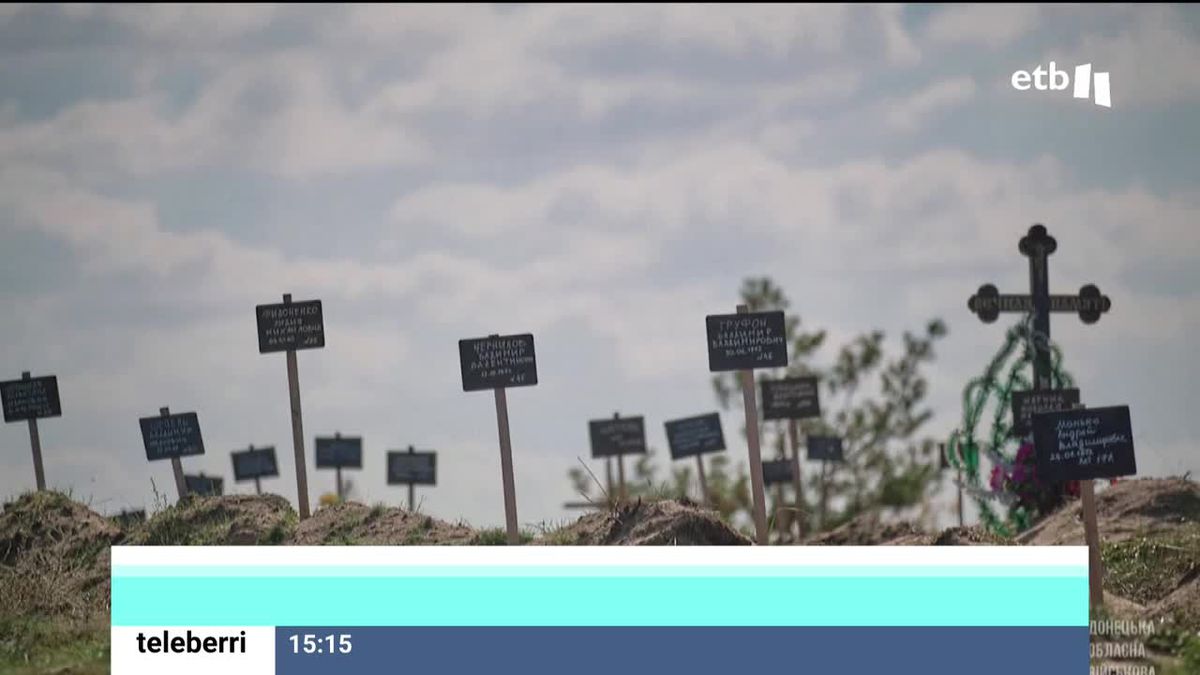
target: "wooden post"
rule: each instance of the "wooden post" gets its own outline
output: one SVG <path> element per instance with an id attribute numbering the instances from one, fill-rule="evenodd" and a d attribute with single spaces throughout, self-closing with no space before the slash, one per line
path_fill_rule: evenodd
<path id="1" fill-rule="evenodd" d="M 618 472 L 619 496 L 618 501 L 622 503 L 626 502 L 628 499 L 625 477 L 623 454 L 617 456 Z M 614 411 L 613 418 L 615 420 L 619 419 L 619 413 Z"/>
<path id="2" fill-rule="evenodd" d="M 177 488 L 178 497 L 181 502 L 187 494 L 187 487 L 180 458 L 177 456 L 171 458 L 171 462 L 174 478 Z M 163 417 L 167 417 L 170 415 L 168 407 L 162 407 L 159 414 Z"/>
<path id="3" fill-rule="evenodd" d="M 763 484 L 763 473 L 760 449 L 759 424 L 753 370 L 742 370 L 740 374 L 742 382 L 746 430 L 749 453 L 753 510 L 756 534 L 756 542 L 760 545 L 767 545 L 769 536 L 765 506 L 765 500 Z M 742 314 L 749 312 L 745 304 L 737 306 L 737 313 Z"/>
<path id="4" fill-rule="evenodd" d="M 805 521 L 807 514 L 807 506 L 803 496 L 802 469 L 800 458 L 798 422 L 793 418 L 788 425 L 788 430 L 793 462 L 793 476 L 795 496 L 795 520 L 797 524 L 797 530 L 798 542 L 804 538 Z"/>
<path id="5" fill-rule="evenodd" d="M 963 480 L 961 464 L 957 469 L 957 479 L 956 483 L 957 489 L 957 509 L 958 525 L 961 529 L 965 525 L 964 514 L 963 485 L 962 487 Z"/>
<path id="6" fill-rule="evenodd" d="M 255 483 L 256 495 L 261 495 L 261 488 L 260 477 L 256 476 L 254 480 Z"/>
<path id="7" fill-rule="evenodd" d="M 828 462 L 822 459 L 821 466 L 821 484 L 819 509 L 820 529 L 824 530 L 827 519 L 827 497 L 828 489 L 827 466 Z"/>
<path id="8" fill-rule="evenodd" d="M 703 459 L 703 455 L 698 454 L 696 457 L 698 472 L 698 479 L 701 489 L 702 498 L 704 506 L 713 506 L 707 483 Z"/>
<path id="9" fill-rule="evenodd" d="M 1089 596 L 1092 612 L 1103 606 L 1103 570 L 1094 494 L 1094 482 L 1090 480 L 1081 480 L 1080 485 L 1081 506 L 1085 532 L 1085 537 L 1089 554 Z"/>
<path id="10" fill-rule="evenodd" d="M 415 512 L 415 484 L 410 482 L 408 485 L 408 496 L 409 512 Z M 409 454 L 413 454 L 415 450 L 414 446 L 410 445 L 408 449 Z"/>
<path id="11" fill-rule="evenodd" d="M 337 466 L 335 469 L 336 493 L 340 503 L 343 499 L 343 488 L 341 474 L 341 467 Z"/>
<path id="12" fill-rule="evenodd" d="M 36 418 L 29 418 L 28 423 L 31 445 L 37 490 L 42 492 L 46 489 L 39 430 Z M 31 380 L 31 373 L 27 371 L 22 373 L 22 380 Z"/>
<path id="13" fill-rule="evenodd" d="M 611 457 L 606 457 L 605 460 L 606 484 L 606 499 L 610 504 L 615 502 L 614 492 L 613 490 L 614 480 L 612 466 Z"/>
<path id="14" fill-rule="evenodd" d="M 516 505 L 509 423 L 505 389 L 501 387 L 494 390 L 501 458 L 501 463 L 505 510 L 507 537 L 509 545 L 516 545 L 520 543 Z"/>
<path id="15" fill-rule="evenodd" d="M 304 447 L 303 429 L 298 374 L 297 358 L 295 350 L 288 350 L 286 354 L 288 382 L 290 399 L 294 450 L 297 479 L 297 487 L 299 514 L 301 520 L 308 518 L 310 514 Z M 292 300 L 291 294 L 283 294 L 283 304 L 290 304 Z"/>

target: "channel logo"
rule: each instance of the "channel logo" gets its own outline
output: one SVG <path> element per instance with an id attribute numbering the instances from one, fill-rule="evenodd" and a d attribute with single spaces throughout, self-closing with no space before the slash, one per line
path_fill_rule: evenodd
<path id="1" fill-rule="evenodd" d="M 1110 78 L 1108 72 L 1093 72 L 1091 63 L 1075 66 L 1073 79 L 1066 70 L 1057 69 L 1056 62 L 1050 61 L 1048 69 L 1040 65 L 1032 71 L 1020 70 L 1014 72 L 1011 77 L 1011 83 L 1014 89 L 1021 91 L 1027 91 L 1032 88 L 1041 91 L 1064 91 L 1073 83 L 1073 97 L 1079 99 L 1092 98 L 1095 105 L 1111 108 Z"/>

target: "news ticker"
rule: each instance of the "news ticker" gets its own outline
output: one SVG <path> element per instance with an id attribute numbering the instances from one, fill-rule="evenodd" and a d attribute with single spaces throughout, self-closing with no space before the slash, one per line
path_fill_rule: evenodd
<path id="1" fill-rule="evenodd" d="M 112 547 L 112 671 L 115 675 L 308 674 L 383 675 L 402 671 L 477 675 L 483 669 L 536 675 L 687 672 L 693 675 L 727 675 L 731 668 L 778 667 L 794 672 L 920 672 L 929 675 L 1087 672 L 1089 660 L 1087 551 L 1085 547 L 288 547 Z"/>

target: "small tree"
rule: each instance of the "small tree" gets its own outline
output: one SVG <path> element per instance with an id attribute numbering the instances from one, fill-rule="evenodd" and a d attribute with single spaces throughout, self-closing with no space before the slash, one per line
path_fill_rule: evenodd
<path id="1" fill-rule="evenodd" d="M 787 368 L 757 371 L 758 381 L 802 375 L 814 375 L 820 381 L 823 417 L 799 423 L 801 434 L 830 434 L 843 438 L 846 463 L 830 464 L 826 473 L 808 472 L 800 497 L 779 501 L 790 488 L 769 492 L 769 513 L 781 518 L 802 518 L 808 531 L 831 528 L 868 510 L 883 509 L 898 511 L 920 504 L 937 473 L 934 440 L 917 436 L 932 414 L 924 405 L 928 385 L 921 369 L 934 360 L 933 344 L 947 333 L 941 320 L 931 320 L 921 334 L 904 333 L 902 352 L 890 358 L 885 352 L 885 334 L 878 330 L 857 337 L 839 349 L 831 364 L 821 366 L 815 358 L 827 339 L 825 330 L 804 331 L 799 315 L 787 313 L 791 305 L 783 290 L 768 277 L 746 279 L 739 294 L 750 311 L 784 310 L 790 361 Z M 709 457 L 708 491 L 723 518 L 746 525 L 751 513 L 749 479 L 744 463 L 725 453 Z M 632 495 L 678 496 L 686 493 L 692 480 L 690 467 L 675 468 L 668 482 L 657 484 L 652 454 L 638 460 L 628 491 Z M 765 423 L 761 435 L 764 458 L 786 456 L 787 424 Z M 712 377 L 714 392 L 721 409 L 734 410 L 740 389 L 735 373 L 721 373 Z M 569 473 L 577 492 L 589 498 L 597 484 L 585 470 L 576 468 Z"/>

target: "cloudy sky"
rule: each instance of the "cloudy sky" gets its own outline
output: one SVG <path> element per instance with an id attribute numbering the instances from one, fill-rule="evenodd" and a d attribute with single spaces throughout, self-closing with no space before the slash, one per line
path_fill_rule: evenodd
<path id="1" fill-rule="evenodd" d="M 1094 326 L 1058 315 L 1052 326 L 1089 405 L 1130 404 L 1143 476 L 1200 472 L 1196 428 L 1200 304 L 1200 10 L 1191 7 L 511 6 L 506 7 L 1 6 L 0 19 L 0 372 L 58 374 L 65 416 L 41 423 L 47 478 L 106 512 L 153 504 L 152 483 L 173 494 L 169 463 L 147 464 L 136 420 L 163 407 L 198 411 L 209 453 L 184 467 L 232 477 L 227 453 L 250 444 L 278 446 L 283 476 L 264 487 L 295 498 L 284 356 L 257 353 L 253 307 L 286 293 L 324 300 L 327 347 L 298 356 L 307 435 L 361 434 L 367 466 L 354 476 L 362 500 L 401 503 L 406 494 L 383 483 L 383 452 L 410 444 L 439 450 L 439 487 L 420 491 L 427 512 L 486 526 L 504 523 L 493 402 L 489 394 L 461 392 L 456 342 L 459 338 L 530 331 L 536 335 L 541 384 L 509 392 L 520 520 L 561 520 L 573 495 L 564 472 L 588 454 L 586 421 L 616 412 L 646 415 L 650 443 L 664 453 L 663 420 L 715 409 L 706 366 L 703 315 L 732 311 L 744 276 L 769 274 L 784 286 L 806 325 L 830 330 L 833 343 L 878 327 L 894 338 L 936 316 L 951 328 L 930 374 L 935 436 L 958 425 L 960 392 L 1002 342 L 1003 324 L 984 325 L 966 310 L 966 299 L 984 281 L 1013 293 L 1027 290 L 1027 264 L 1015 244 L 1031 223 L 1044 222 L 1060 242 L 1050 266 L 1052 291 L 1069 293 L 1092 281 L 1113 299 L 1113 311 Z M 1014 91 L 1010 75 L 1054 60 L 1064 70 L 1085 62 L 1112 74 L 1111 110 L 1060 92 Z M 33 486 L 27 429 L 12 423 L 0 429 L 0 498 Z M 330 472 L 309 474 L 313 497 L 333 487 Z M 725 415 L 729 438 L 741 420 Z"/>

